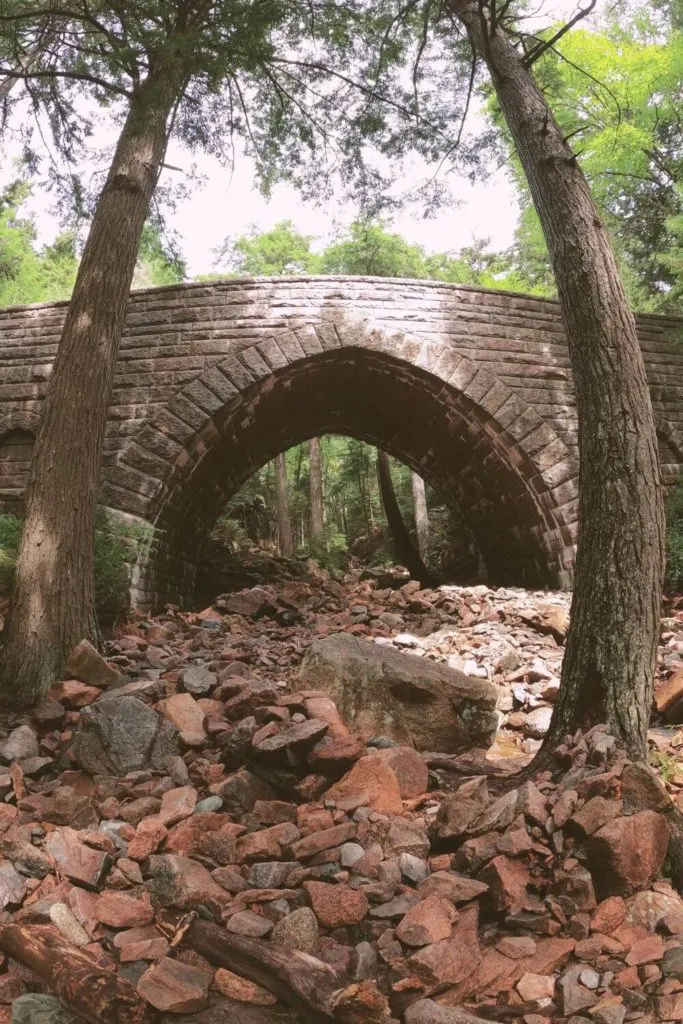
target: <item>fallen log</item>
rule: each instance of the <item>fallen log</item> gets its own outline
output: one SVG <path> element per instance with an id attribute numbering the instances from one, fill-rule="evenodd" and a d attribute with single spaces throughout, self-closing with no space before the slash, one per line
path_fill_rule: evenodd
<path id="1" fill-rule="evenodd" d="M 226 968 L 262 986 L 303 1015 L 308 1024 L 321 1024 L 332 1021 L 342 1024 L 390 1024 L 388 1001 L 371 981 L 344 985 L 334 970 L 313 956 L 272 943 L 237 935 L 209 922 L 197 920 L 190 925 L 183 942 L 215 966 Z"/>
<path id="2" fill-rule="evenodd" d="M 154 1017 L 152 1009 L 140 997 L 132 985 L 113 971 L 104 969 L 83 951 L 65 942 L 56 930 L 46 925 L 25 926 L 9 924 L 0 926 L 0 948 L 11 958 L 27 966 L 44 982 L 47 989 L 61 1000 L 73 1012 L 92 1024 L 152 1024 Z"/>

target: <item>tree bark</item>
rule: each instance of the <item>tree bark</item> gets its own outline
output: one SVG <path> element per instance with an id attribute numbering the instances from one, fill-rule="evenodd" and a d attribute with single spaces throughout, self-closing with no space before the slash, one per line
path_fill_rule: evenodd
<path id="1" fill-rule="evenodd" d="M 84 637 L 98 643 L 99 633 L 95 612 L 93 570 L 94 532 L 101 454 L 117 355 L 139 243 L 167 143 L 168 121 L 176 93 L 168 78 L 150 77 L 134 93 L 104 188 L 97 203 L 63 329 L 43 409 L 26 493 L 25 520 L 2 662 L 3 699 L 16 707 L 37 704 L 60 672 L 65 656 Z"/>
<path id="2" fill-rule="evenodd" d="M 318 557 L 323 554 L 325 549 L 324 536 L 323 478 L 322 473 L 322 459 L 320 438 L 312 438 L 309 442 L 309 486 L 310 508 L 310 545 L 312 553 Z"/>
<path id="3" fill-rule="evenodd" d="M 292 557 L 294 553 L 294 547 L 292 533 L 286 462 L 285 452 L 276 456 L 275 465 L 276 499 L 277 509 L 278 535 L 279 545 L 281 554 L 286 557 Z"/>
<path id="4" fill-rule="evenodd" d="M 378 990 L 374 981 L 357 984 L 345 984 L 331 967 L 310 955 L 272 943 L 234 934 L 212 923 L 196 920 L 189 926 L 184 942 L 214 965 L 228 969 L 264 987 L 298 1011 L 309 1024 L 321 1024 L 328 1021 L 372 1024 L 387 1020 L 388 1007 L 387 1000 Z"/>
<path id="5" fill-rule="evenodd" d="M 429 586 L 434 585 L 436 581 L 422 560 L 411 539 L 402 517 L 395 493 L 391 477 L 389 457 L 386 452 L 377 449 L 377 467 L 379 487 L 390 533 L 393 541 L 396 557 L 408 570 L 412 579 L 416 579 L 424 585 Z"/>
<path id="6" fill-rule="evenodd" d="M 546 238 L 564 320 L 575 387 L 579 430 L 579 530 L 571 616 L 558 697 L 543 752 L 551 750 L 568 732 L 606 722 L 619 743 L 632 757 L 645 759 L 660 616 L 665 528 L 656 434 L 643 358 L 611 245 L 582 172 L 533 77 L 503 29 L 491 27 L 490 13 L 473 0 L 451 0 L 451 9 L 466 27 L 473 48 L 487 66 L 526 176 Z"/>
<path id="7" fill-rule="evenodd" d="M 46 987 L 82 1018 L 92 1024 L 151 1024 L 156 1014 L 138 995 L 133 985 L 113 971 L 103 969 L 86 954 L 67 942 L 50 926 L 23 926 L 11 924 L 0 926 L 0 948 L 14 960 L 27 966 L 45 983 Z"/>
<path id="8" fill-rule="evenodd" d="M 415 472 L 411 470 L 411 483 L 414 511 L 417 547 L 420 557 L 424 561 L 427 555 L 429 535 L 429 521 L 424 480 Z"/>

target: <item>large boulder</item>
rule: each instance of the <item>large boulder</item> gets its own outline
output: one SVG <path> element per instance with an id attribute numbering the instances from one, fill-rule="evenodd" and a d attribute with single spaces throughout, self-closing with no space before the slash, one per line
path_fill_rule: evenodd
<path id="1" fill-rule="evenodd" d="M 141 701 L 131 696 L 112 696 L 105 697 L 81 710 L 81 723 L 76 739 L 74 753 L 79 766 L 92 774 L 122 776 L 132 771 L 151 769 L 163 770 L 168 757 L 178 754 L 177 731 L 171 723 Z"/>
<path id="2" fill-rule="evenodd" d="M 488 747 L 493 740 L 497 725 L 495 688 L 487 681 L 469 677 L 447 666 L 346 634 L 339 633 L 314 641 L 308 649 L 301 665 L 299 679 L 304 688 L 324 691 L 332 697 L 346 722 L 366 739 L 379 735 L 387 735 L 400 743 L 424 750 L 456 753 L 476 747 Z"/>

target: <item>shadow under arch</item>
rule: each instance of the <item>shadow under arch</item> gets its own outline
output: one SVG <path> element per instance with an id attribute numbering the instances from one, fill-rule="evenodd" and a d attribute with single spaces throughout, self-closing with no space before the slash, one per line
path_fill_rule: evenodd
<path id="1" fill-rule="evenodd" d="M 156 540 L 138 569 L 134 597 L 141 607 L 191 598 L 198 551 L 227 501 L 258 468 L 282 451 L 313 436 L 326 433 L 347 434 L 381 447 L 411 467 L 459 508 L 481 551 L 491 580 L 500 584 L 560 587 L 570 585 L 576 532 L 577 469 L 573 457 L 553 429 L 496 378 L 444 346 L 402 334 L 389 334 L 364 323 L 341 322 L 276 334 L 218 363 L 179 392 L 131 440 L 104 482 L 107 504 L 155 524 Z"/>

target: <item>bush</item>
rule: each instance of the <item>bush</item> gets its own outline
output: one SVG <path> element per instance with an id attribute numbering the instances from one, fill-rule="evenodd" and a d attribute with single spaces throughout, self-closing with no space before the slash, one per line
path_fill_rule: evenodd
<path id="1" fill-rule="evenodd" d="M 248 551 L 253 545 L 246 531 L 240 522 L 226 513 L 220 516 L 213 528 L 210 536 L 212 541 L 229 550 L 231 554 L 238 554 Z"/>
<path id="2" fill-rule="evenodd" d="M 101 625 L 106 628 L 110 627 L 129 609 L 129 593 L 131 568 L 138 555 L 151 541 L 151 527 L 144 524 L 121 522 L 104 508 L 99 508 L 96 517 L 94 570 L 95 576 L 95 598 L 98 617 Z M 18 554 L 23 523 L 21 517 L 0 513 L 0 593 L 9 597 L 13 580 L 16 560 Z"/>
<path id="3" fill-rule="evenodd" d="M 676 485 L 669 493 L 667 501 L 667 565 L 665 581 L 666 592 L 675 593 L 683 591 L 683 482 Z"/>

